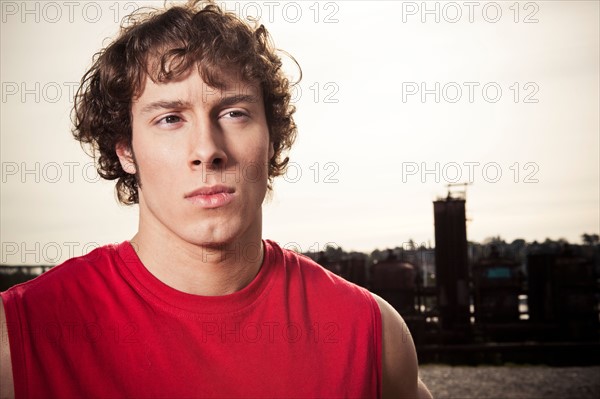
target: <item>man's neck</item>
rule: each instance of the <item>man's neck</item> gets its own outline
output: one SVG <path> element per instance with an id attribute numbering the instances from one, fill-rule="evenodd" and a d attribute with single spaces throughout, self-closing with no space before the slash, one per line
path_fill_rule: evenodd
<path id="1" fill-rule="evenodd" d="M 138 233 L 131 239 L 131 243 L 145 267 L 157 278 L 169 286 L 180 291 L 195 295 L 212 296 L 226 295 L 240 290 L 249 284 L 257 274 L 262 264 L 264 254 L 260 228 L 258 232 L 251 232 L 244 237 L 234 242 L 215 246 L 197 245 L 184 240 L 160 229 L 144 229 L 140 227 Z"/>

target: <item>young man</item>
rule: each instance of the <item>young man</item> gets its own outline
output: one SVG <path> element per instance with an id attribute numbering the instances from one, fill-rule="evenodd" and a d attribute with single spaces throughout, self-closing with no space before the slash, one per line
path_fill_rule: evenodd
<path id="1" fill-rule="evenodd" d="M 274 177 L 283 173 L 287 162 L 282 153 L 291 147 L 296 132 L 288 82 L 281 71 L 281 63 L 263 27 L 253 28 L 212 4 L 191 3 L 140 17 L 99 55 L 83 80 L 76 100 L 74 135 L 80 142 L 91 145 L 97 157 L 99 174 L 108 179 L 116 179 L 119 200 L 126 204 L 139 203 L 139 232 L 128 242 L 99 248 L 87 255 L 70 260 L 35 279 L 2 293 L 1 320 L 0 397 L 37 397 L 236 398 L 431 397 L 419 380 L 414 346 L 402 319 L 387 302 L 321 268 L 310 260 L 262 239 L 262 203 Z"/>

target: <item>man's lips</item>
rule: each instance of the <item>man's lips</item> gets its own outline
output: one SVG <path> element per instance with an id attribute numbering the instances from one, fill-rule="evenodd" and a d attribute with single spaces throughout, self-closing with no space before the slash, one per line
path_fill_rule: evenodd
<path id="1" fill-rule="evenodd" d="M 202 195 L 212 195 L 216 194 L 225 193 L 232 194 L 235 190 L 230 187 L 222 185 L 217 185 L 213 186 L 202 187 L 197 189 L 185 195 L 186 198 Z"/>
<path id="2" fill-rule="evenodd" d="M 204 187 L 195 190 L 185 195 L 185 199 L 203 208 L 216 208 L 224 206 L 230 203 L 233 199 L 235 191 L 233 188 L 220 185 Z"/>

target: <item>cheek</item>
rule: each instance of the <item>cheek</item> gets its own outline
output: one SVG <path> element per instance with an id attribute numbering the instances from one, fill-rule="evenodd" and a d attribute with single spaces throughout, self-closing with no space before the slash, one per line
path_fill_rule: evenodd
<path id="1" fill-rule="evenodd" d="M 181 164 L 181 156 L 178 155 L 178 151 L 167 143 L 151 142 L 141 139 L 136 140 L 134 136 L 133 144 L 139 176 L 141 180 L 142 186 L 147 189 L 155 183 L 160 183 L 163 188 L 170 186 L 175 183 L 176 177 L 181 175 L 180 170 L 178 174 L 177 171 Z"/>
<path id="2" fill-rule="evenodd" d="M 247 178 L 254 177 L 251 181 L 264 180 L 268 174 L 268 166 L 269 154 L 268 147 L 269 146 L 257 143 L 252 144 L 247 146 L 245 151 L 236 158 L 240 165 L 243 169 Z"/>
<path id="3" fill-rule="evenodd" d="M 246 162 L 262 163 L 268 161 L 272 150 L 272 146 L 269 140 L 268 132 L 259 129 L 249 133 L 247 136 L 241 139 L 239 137 L 235 138 L 232 137 L 226 144 L 228 154 L 232 156 L 241 163 Z"/>

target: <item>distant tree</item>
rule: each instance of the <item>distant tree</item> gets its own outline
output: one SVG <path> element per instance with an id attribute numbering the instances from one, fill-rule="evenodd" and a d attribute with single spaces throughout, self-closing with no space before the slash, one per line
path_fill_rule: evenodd
<path id="1" fill-rule="evenodd" d="M 340 247 L 335 245 L 327 244 L 324 251 L 327 258 L 331 261 L 337 261 L 341 260 L 342 256 L 344 253 L 343 249 Z"/>
<path id="2" fill-rule="evenodd" d="M 484 245 L 496 244 L 506 244 L 506 242 L 499 235 L 497 236 L 487 237 L 483 242 Z"/>
<path id="3" fill-rule="evenodd" d="M 592 246 L 597 244 L 600 242 L 600 238 L 598 234 L 589 234 L 585 233 L 581 236 L 584 244 Z"/>
<path id="4" fill-rule="evenodd" d="M 515 260 L 520 261 L 524 258 L 527 247 L 527 242 L 523 239 L 515 239 L 508 245 L 507 249 L 507 256 L 508 256 Z"/>
<path id="5" fill-rule="evenodd" d="M 384 257 L 384 251 L 378 250 L 380 249 L 375 249 L 375 250 L 371 252 L 369 262 L 371 264 L 379 263 L 377 262 L 381 261 Z"/>
<path id="6" fill-rule="evenodd" d="M 523 247 L 526 245 L 526 241 L 523 239 L 515 239 L 510 245 L 514 247 L 519 248 Z"/>
<path id="7" fill-rule="evenodd" d="M 540 245 L 540 246 L 544 252 L 550 253 L 554 253 L 559 250 L 559 245 L 553 240 L 549 238 L 546 238 Z"/>

